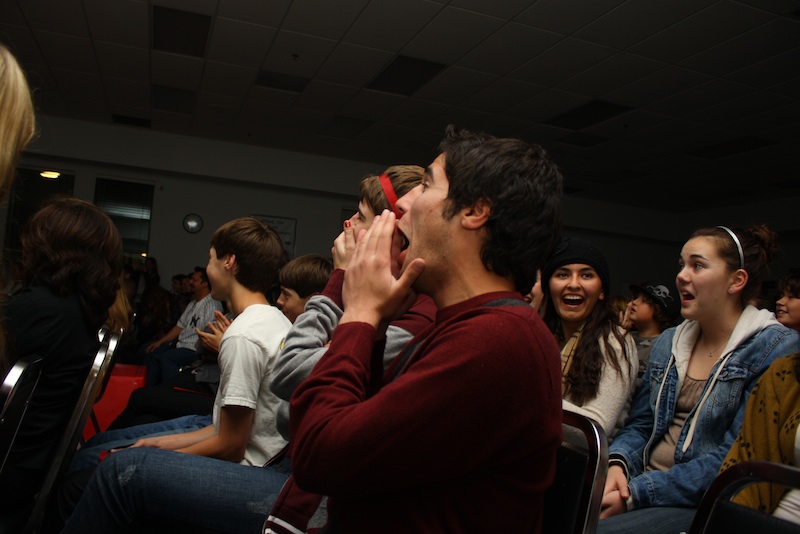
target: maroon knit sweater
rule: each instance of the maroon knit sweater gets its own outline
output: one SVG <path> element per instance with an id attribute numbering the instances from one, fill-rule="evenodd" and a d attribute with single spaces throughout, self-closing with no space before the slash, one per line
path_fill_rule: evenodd
<path id="1" fill-rule="evenodd" d="M 555 452 L 561 440 L 561 394 L 559 353 L 553 337 L 529 306 L 482 306 L 489 301 L 520 296 L 515 293 L 490 293 L 438 310 L 434 323 L 411 342 L 420 346 L 398 377 L 367 398 L 372 350 L 382 352 L 375 329 L 364 323 L 344 323 L 335 330 L 329 350 L 306 381 L 296 390 L 291 402 L 293 472 L 298 484 L 305 490 L 330 496 L 329 513 L 336 531 L 349 533 L 434 532 L 541 532 L 542 498 L 555 473 Z"/>

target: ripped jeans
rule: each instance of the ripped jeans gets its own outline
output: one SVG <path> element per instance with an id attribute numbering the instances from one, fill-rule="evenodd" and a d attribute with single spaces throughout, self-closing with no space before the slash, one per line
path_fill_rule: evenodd
<path id="1" fill-rule="evenodd" d="M 176 532 L 245 532 L 260 533 L 264 522 L 290 473 L 290 463 L 287 457 L 277 464 L 267 467 L 253 467 L 211 458 L 150 448 L 125 449 L 111 455 L 100 464 L 62 533 L 74 534 L 121 532 L 151 532 L 155 529 Z"/>

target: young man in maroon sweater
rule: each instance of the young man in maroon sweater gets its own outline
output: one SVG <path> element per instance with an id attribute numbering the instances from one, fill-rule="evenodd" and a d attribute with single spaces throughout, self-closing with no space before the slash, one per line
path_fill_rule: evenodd
<path id="1" fill-rule="evenodd" d="M 562 180 L 557 169 L 540 147 L 511 139 L 501 139 L 449 127 L 438 158 L 429 167 L 421 185 L 397 202 L 403 219 L 385 210 L 361 236 L 346 273 L 343 291 L 345 310 L 327 353 L 291 398 L 291 443 L 293 471 L 301 488 L 329 496 L 330 527 L 336 532 L 541 532 L 543 495 L 555 475 L 555 453 L 561 439 L 561 385 L 558 348 L 538 316 L 520 297 L 529 290 L 558 233 Z M 383 353 L 382 336 L 387 324 L 414 302 L 417 292 L 429 295 L 439 308 L 434 323 L 414 338 L 377 385 L 371 379 L 371 367 Z M 408 240 L 408 249 L 401 252 L 403 237 Z M 400 273 L 394 267 L 405 256 Z"/>

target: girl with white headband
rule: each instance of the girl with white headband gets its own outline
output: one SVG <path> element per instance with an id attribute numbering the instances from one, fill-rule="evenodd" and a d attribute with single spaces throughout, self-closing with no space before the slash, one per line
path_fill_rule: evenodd
<path id="1" fill-rule="evenodd" d="M 626 423 L 610 447 L 610 463 L 597 533 L 675 533 L 688 531 L 701 497 L 716 475 L 741 426 L 747 397 L 759 377 L 772 361 L 800 349 L 800 335 L 778 323 L 772 312 L 757 309 L 748 304 L 757 295 L 768 265 L 777 253 L 776 235 L 764 225 L 741 230 L 719 227 L 700 229 L 694 233 L 681 250 L 676 284 L 681 300 L 681 312 L 686 321 L 664 332 L 653 344 L 650 362 Z"/>

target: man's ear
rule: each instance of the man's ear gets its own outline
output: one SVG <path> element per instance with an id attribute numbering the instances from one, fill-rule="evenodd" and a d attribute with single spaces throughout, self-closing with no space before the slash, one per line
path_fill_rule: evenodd
<path id="1" fill-rule="evenodd" d="M 485 198 L 480 198 L 471 206 L 462 210 L 462 225 L 464 228 L 474 230 L 483 227 L 486 223 L 491 214 L 491 205 Z"/>

